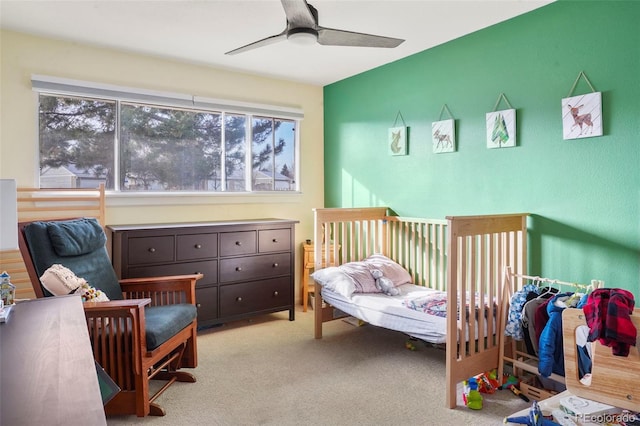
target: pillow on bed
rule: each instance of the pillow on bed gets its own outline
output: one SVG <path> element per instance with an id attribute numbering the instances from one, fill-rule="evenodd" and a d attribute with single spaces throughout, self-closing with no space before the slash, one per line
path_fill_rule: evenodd
<path id="1" fill-rule="evenodd" d="M 375 279 L 369 270 L 374 268 L 364 261 L 357 261 L 343 264 L 337 267 L 353 281 L 353 293 L 382 293 L 382 291 L 376 286 Z"/>
<path id="2" fill-rule="evenodd" d="M 374 254 L 361 261 L 351 262 L 335 267 L 328 267 L 317 271 L 312 274 L 313 279 L 324 287 L 348 298 L 354 293 L 383 293 L 376 286 L 371 270 L 376 269 L 381 270 L 384 276 L 390 279 L 397 286 L 411 282 L 411 275 L 400 265 L 386 256 L 379 254 Z"/>
<path id="3" fill-rule="evenodd" d="M 326 268 L 315 271 L 311 276 L 315 281 L 324 287 L 341 295 L 347 298 L 351 296 L 355 289 L 353 281 L 338 267 L 328 267 Z"/>
<path id="4" fill-rule="evenodd" d="M 384 276 L 392 280 L 396 287 L 400 285 L 413 282 L 409 273 L 400 265 L 391 259 L 381 254 L 374 254 L 363 260 L 369 267 L 369 269 L 378 269 L 382 271 Z"/>
<path id="5" fill-rule="evenodd" d="M 350 298 L 353 293 L 382 293 L 375 285 L 375 280 L 370 272 L 369 265 L 363 261 L 345 263 L 336 267 L 329 267 L 316 271 L 311 275 L 313 279 L 324 287 L 345 297 Z"/>

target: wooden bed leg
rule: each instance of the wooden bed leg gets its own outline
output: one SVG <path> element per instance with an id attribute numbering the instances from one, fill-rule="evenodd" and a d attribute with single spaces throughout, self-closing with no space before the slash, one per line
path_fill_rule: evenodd
<path id="1" fill-rule="evenodd" d="M 314 339 L 321 339 L 322 337 L 323 311 L 322 306 L 323 304 L 320 285 L 314 282 L 314 318 Z"/>

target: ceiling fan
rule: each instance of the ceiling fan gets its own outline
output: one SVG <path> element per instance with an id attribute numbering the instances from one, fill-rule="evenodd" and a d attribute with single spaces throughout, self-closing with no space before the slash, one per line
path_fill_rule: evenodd
<path id="1" fill-rule="evenodd" d="M 233 55 L 287 39 L 302 44 L 311 44 L 316 42 L 322 45 L 339 46 L 373 47 L 390 48 L 396 47 L 405 40 L 401 39 L 323 27 L 318 24 L 318 11 L 304 0 L 281 0 L 286 16 L 287 22 L 286 27 L 282 32 L 243 46 L 227 52 L 228 55 Z"/>

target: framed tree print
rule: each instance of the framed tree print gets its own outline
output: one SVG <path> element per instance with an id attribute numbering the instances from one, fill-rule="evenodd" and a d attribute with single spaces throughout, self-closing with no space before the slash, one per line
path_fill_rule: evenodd
<path id="1" fill-rule="evenodd" d="M 512 147 L 516 146 L 516 113 L 515 109 L 510 109 L 506 110 L 503 110 L 486 113 L 486 115 L 487 148 L 495 148 Z"/>

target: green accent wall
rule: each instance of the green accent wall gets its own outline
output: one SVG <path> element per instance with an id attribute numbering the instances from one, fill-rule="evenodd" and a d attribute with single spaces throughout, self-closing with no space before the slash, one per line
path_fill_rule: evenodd
<path id="1" fill-rule="evenodd" d="M 529 212 L 529 272 L 567 281 L 588 283 L 592 279 L 603 279 L 607 287 L 627 288 L 640 298 L 640 29 L 640 1 L 561 1 L 436 47 L 324 87 L 325 145 L 325 206 L 334 207 L 390 206 L 400 216 L 441 218 L 445 216 L 521 212 Z M 567 97 L 581 70 L 598 92 L 602 92 L 603 136 L 563 141 L 561 99 Z M 488 150 L 486 142 L 485 114 L 492 111 L 501 92 L 517 112 L 517 147 Z M 456 153 L 432 153 L 431 123 L 438 120 L 445 103 L 456 120 Z M 408 156 L 388 155 L 388 129 L 393 126 L 399 111 L 409 129 Z M 592 91 L 583 78 L 575 87 L 574 96 Z M 504 101 L 498 109 L 507 109 Z"/>

